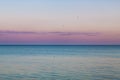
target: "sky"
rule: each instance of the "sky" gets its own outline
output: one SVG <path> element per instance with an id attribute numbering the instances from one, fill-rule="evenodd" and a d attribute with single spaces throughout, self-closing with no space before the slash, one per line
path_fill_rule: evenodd
<path id="1" fill-rule="evenodd" d="M 0 43 L 1 45 L 14 44 L 18 44 L 47 45 L 120 45 L 120 0 L 0 0 Z"/>

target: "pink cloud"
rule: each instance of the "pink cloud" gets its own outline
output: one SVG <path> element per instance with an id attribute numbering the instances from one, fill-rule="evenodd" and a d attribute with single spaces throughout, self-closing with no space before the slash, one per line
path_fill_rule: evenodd
<path id="1" fill-rule="evenodd" d="M 39 32 L 25 31 L 0 31 L 1 36 L 2 35 L 9 34 L 32 34 L 45 35 L 54 35 L 65 36 L 78 35 L 90 36 L 94 36 L 101 35 L 101 33 L 99 32 L 60 32 L 58 31 L 54 32 L 56 31 L 50 32 Z"/>
<path id="2" fill-rule="evenodd" d="M 110 35 L 111 34 L 106 33 L 108 34 L 103 33 L 105 34 L 98 32 L 61 32 L 57 31 L 49 32 L 40 32 L 24 31 L 0 31 L 0 44 L 3 43 L 1 44 L 6 44 L 10 43 L 11 44 L 15 43 L 18 44 L 16 43 L 23 44 L 111 44 L 115 43 L 116 44 L 120 43 L 120 39 L 115 37 Z M 114 39 L 112 38 L 114 37 Z"/>

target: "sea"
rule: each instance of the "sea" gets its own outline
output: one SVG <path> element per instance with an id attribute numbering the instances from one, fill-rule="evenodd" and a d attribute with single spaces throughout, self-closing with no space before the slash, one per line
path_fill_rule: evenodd
<path id="1" fill-rule="evenodd" d="M 0 80 L 120 80 L 120 46 L 118 45 L 73 45 L 1 45 L 0 48 Z"/>

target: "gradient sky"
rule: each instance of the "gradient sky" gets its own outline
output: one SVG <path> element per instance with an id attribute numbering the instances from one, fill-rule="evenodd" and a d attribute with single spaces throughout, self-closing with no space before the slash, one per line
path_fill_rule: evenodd
<path id="1" fill-rule="evenodd" d="M 54 45 L 58 44 L 62 44 L 67 45 L 65 44 L 80 45 L 103 45 L 107 44 L 112 45 L 120 45 L 120 0 L 1 0 L 0 3 L 0 44 L 38 44 L 47 45 L 51 44 Z"/>

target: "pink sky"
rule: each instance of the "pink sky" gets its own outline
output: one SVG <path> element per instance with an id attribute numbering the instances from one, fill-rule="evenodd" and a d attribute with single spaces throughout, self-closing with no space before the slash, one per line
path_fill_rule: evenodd
<path id="1" fill-rule="evenodd" d="M 64 0 L 58 1 L 52 1 L 54 0 L 48 1 L 41 1 L 37 0 L 32 2 L 33 1 L 22 0 L 18 2 L 19 1 L 15 1 L 11 0 L 13 1 L 9 1 L 3 2 L 5 1 L 0 1 L 0 11 L 1 9 L 0 18 L 0 44 L 40 44 L 44 45 L 51 44 L 60 44 L 64 45 L 68 44 L 87 45 L 87 44 L 94 45 L 100 44 L 101 45 L 107 44 L 112 45 L 120 45 L 120 5 L 120 1 L 115 0 L 117 1 L 111 0 L 112 1 L 104 0 L 99 1 L 87 0 L 83 0 L 77 1 L 79 0 L 71 1 L 62 1 Z"/>
<path id="2" fill-rule="evenodd" d="M 85 45 L 89 44 L 93 45 L 91 44 L 97 44 L 95 45 L 99 44 L 103 45 L 104 44 L 119 44 L 120 41 L 119 34 L 111 33 L 112 34 L 108 33 L 94 32 L 24 32 L 16 31 L 18 32 L 14 31 L 0 31 L 0 42 L 4 44 L 47 44 L 45 45 L 50 44 L 85 44 Z"/>

